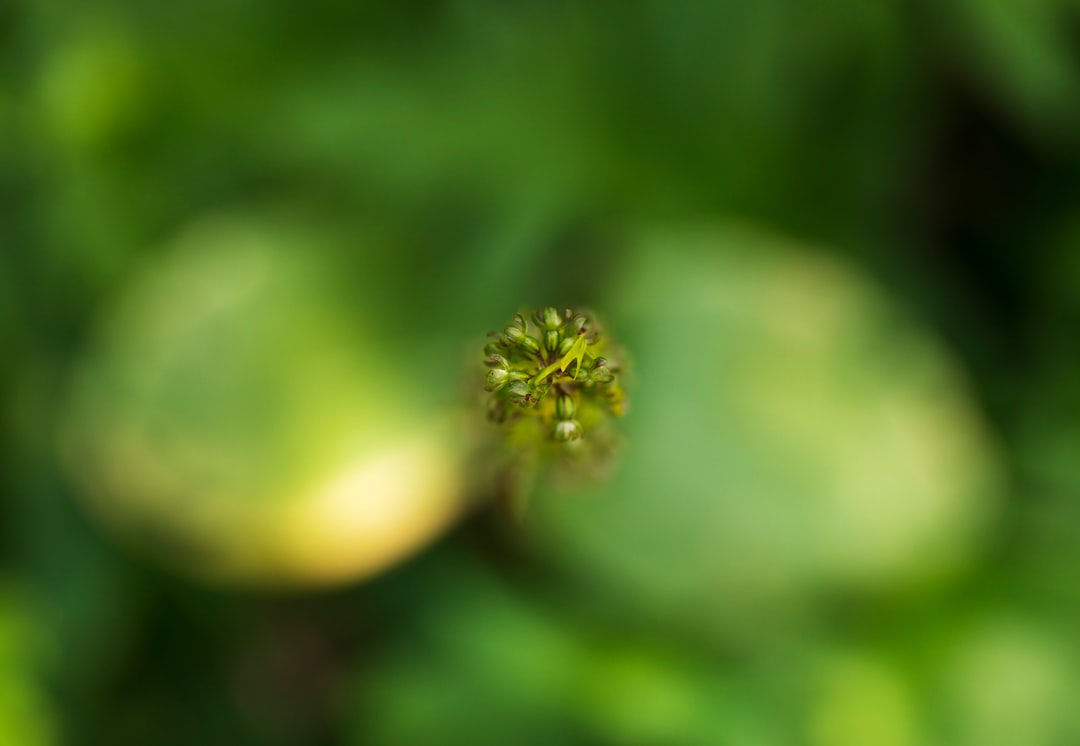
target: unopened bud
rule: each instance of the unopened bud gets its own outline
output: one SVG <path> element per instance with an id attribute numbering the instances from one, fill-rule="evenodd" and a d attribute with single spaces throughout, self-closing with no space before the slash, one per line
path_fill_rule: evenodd
<path id="1" fill-rule="evenodd" d="M 556 413 L 559 420 L 572 420 L 574 413 L 574 403 L 572 397 L 564 394 L 559 396 L 556 402 Z"/>
<path id="2" fill-rule="evenodd" d="M 556 425 L 553 435 L 555 440 L 562 442 L 566 442 L 579 439 L 583 436 L 583 431 L 580 424 L 575 420 L 560 420 Z"/>
<path id="3" fill-rule="evenodd" d="M 606 383 L 611 382 L 614 378 L 614 374 L 610 369 L 605 366 L 596 366 L 589 374 L 589 380 L 598 383 Z"/>
<path id="4" fill-rule="evenodd" d="M 521 327 L 514 325 L 509 325 L 504 330 L 505 339 L 510 343 L 514 345 L 522 344 L 523 340 L 527 338 L 525 332 Z"/>
<path id="5" fill-rule="evenodd" d="M 546 330 L 544 337 L 544 347 L 548 352 L 552 352 L 556 350 L 559 344 L 559 332 L 555 330 Z"/>
<path id="6" fill-rule="evenodd" d="M 550 307 L 545 308 L 543 315 L 544 327 L 548 330 L 557 330 L 562 325 L 562 321 L 556 308 L 548 306 Z"/>
<path id="7" fill-rule="evenodd" d="M 488 372 L 486 379 L 488 390 L 497 390 L 503 387 L 507 382 L 509 378 L 509 372 L 503 368 L 494 368 Z"/>

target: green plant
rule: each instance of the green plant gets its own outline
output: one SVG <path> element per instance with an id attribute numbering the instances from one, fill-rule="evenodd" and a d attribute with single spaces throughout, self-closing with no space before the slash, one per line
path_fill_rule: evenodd
<path id="1" fill-rule="evenodd" d="M 613 420 L 625 414 L 627 402 L 621 380 L 624 364 L 622 351 L 608 340 L 593 313 L 566 309 L 561 315 L 555 307 L 549 307 L 528 314 L 519 312 L 501 333 L 491 332 L 485 352 L 488 419 L 504 430 L 504 441 L 520 474 L 522 464 L 535 464 L 544 457 L 592 471 L 608 463 L 617 443 Z"/>

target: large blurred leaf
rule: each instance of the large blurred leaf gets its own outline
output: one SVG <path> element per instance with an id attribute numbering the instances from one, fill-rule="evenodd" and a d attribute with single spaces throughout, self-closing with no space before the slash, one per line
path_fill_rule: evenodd
<path id="1" fill-rule="evenodd" d="M 267 225 L 219 219 L 198 224 L 154 262 L 106 314 L 77 373 L 65 435 L 66 457 L 91 507 L 102 518 L 161 555 L 202 574 L 240 580 L 344 579 L 373 572 L 411 551 L 439 531 L 457 510 L 458 478 L 451 441 L 439 433 L 444 414 L 428 410 L 433 393 L 409 394 L 421 381 L 418 371 L 397 361 L 392 339 L 372 332 L 379 320 L 361 315 L 366 305 L 349 300 L 365 286 L 351 281 L 327 247 L 311 234 L 271 234 Z M 452 386 L 453 377 L 434 385 Z"/>
<path id="2" fill-rule="evenodd" d="M 649 231 L 637 236 L 634 256 L 612 299 L 618 329 L 634 357 L 633 411 L 628 418 L 625 464 L 610 485 L 576 490 L 580 500 L 552 493 L 535 501 L 547 549 L 584 582 L 618 591 L 635 608 L 698 619 L 706 627 L 722 620 L 754 634 L 787 627 L 801 600 L 830 588 L 882 592 L 950 574 L 972 558 L 994 506 L 999 481 L 987 435 L 956 368 L 939 345 L 871 283 L 837 261 L 751 230 L 724 227 L 711 230 Z"/>

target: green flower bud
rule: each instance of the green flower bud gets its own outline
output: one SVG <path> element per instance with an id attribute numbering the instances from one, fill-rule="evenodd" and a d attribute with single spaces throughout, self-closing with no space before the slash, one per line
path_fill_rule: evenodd
<path id="1" fill-rule="evenodd" d="M 510 365 L 506 358 L 500 354 L 496 353 L 488 356 L 487 360 L 485 360 L 485 364 L 490 367 L 497 367 L 506 370 L 510 369 Z"/>
<path id="2" fill-rule="evenodd" d="M 558 350 L 558 354 L 562 356 L 566 355 L 574 344 L 574 337 L 568 336 L 563 338 L 559 344 Z"/>
<path id="3" fill-rule="evenodd" d="M 530 353 L 537 354 L 540 352 L 540 346 L 537 340 L 531 336 L 526 335 L 521 341 L 520 344 L 527 349 Z"/>
<path id="4" fill-rule="evenodd" d="M 513 345 L 517 345 L 522 344 L 527 337 L 524 330 L 520 327 L 515 325 L 510 325 L 504 328 L 504 336 L 507 342 Z"/>
<path id="5" fill-rule="evenodd" d="M 596 366 L 589 374 L 589 380 L 598 383 L 608 383 L 614 380 L 614 374 L 610 369 L 605 366 Z"/>
<path id="6" fill-rule="evenodd" d="M 503 368 L 494 368 L 488 372 L 486 379 L 487 381 L 487 390 L 494 391 L 500 389 L 506 384 L 509 379 L 509 371 Z"/>
<path id="7" fill-rule="evenodd" d="M 586 316 L 579 314 L 574 318 L 572 323 L 575 334 L 585 334 L 589 329 L 589 323 Z"/>
<path id="8" fill-rule="evenodd" d="M 582 438 L 583 432 L 581 425 L 575 420 L 560 420 L 555 427 L 553 435 L 555 440 L 561 442 L 566 442 Z"/>
<path id="9" fill-rule="evenodd" d="M 556 402 L 556 412 L 559 420 L 572 420 L 574 413 L 574 402 L 571 396 L 563 394 L 559 396 Z"/>
<path id="10" fill-rule="evenodd" d="M 548 330 L 558 330 L 562 324 L 562 320 L 557 310 L 553 307 L 546 307 L 543 314 L 544 327 Z"/>
<path id="11" fill-rule="evenodd" d="M 544 343 L 545 350 L 549 352 L 554 352 L 557 348 L 560 342 L 559 331 L 549 329 L 545 332 Z"/>
<path id="12" fill-rule="evenodd" d="M 522 407 L 528 408 L 532 408 L 545 397 L 548 391 L 548 387 L 541 387 L 533 388 L 525 381 L 517 380 L 510 383 L 508 390 L 511 400 L 516 404 Z"/>

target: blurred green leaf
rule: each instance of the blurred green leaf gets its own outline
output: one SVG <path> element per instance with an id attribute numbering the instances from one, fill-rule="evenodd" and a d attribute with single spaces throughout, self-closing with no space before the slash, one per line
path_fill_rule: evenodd
<path id="1" fill-rule="evenodd" d="M 712 229 L 642 232 L 635 253 L 612 297 L 616 327 L 635 357 L 636 381 L 627 382 L 636 406 L 628 418 L 626 463 L 611 484 L 573 491 L 578 500 L 552 493 L 536 502 L 546 548 L 567 572 L 617 592 L 630 608 L 697 619 L 702 626 L 733 624 L 750 635 L 784 634 L 812 594 L 840 588 L 882 593 L 950 576 L 974 559 L 1002 491 L 993 448 L 957 369 L 938 343 L 870 282 L 836 260 L 750 229 L 719 225 Z"/>

